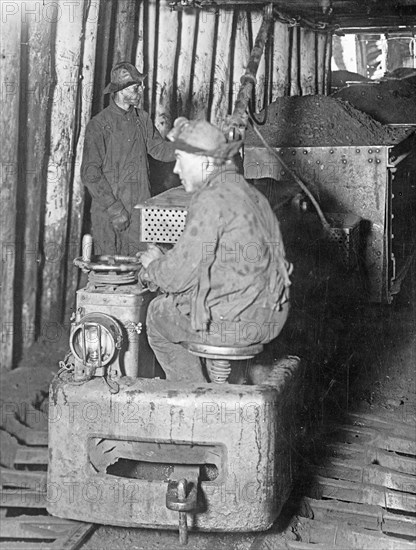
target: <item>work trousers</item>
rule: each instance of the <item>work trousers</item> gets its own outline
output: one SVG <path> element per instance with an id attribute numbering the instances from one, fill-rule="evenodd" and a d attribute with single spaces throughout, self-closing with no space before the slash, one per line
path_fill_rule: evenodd
<path id="1" fill-rule="evenodd" d="M 245 346 L 258 343 L 267 343 L 276 337 L 282 329 L 286 321 L 289 309 L 288 302 L 283 305 L 280 310 L 272 312 L 268 310 L 260 311 L 259 309 L 251 319 L 242 319 L 238 322 L 212 322 L 208 331 L 196 331 L 192 329 L 189 315 L 185 315 L 176 307 L 173 295 L 162 295 L 157 297 L 150 303 L 147 315 L 147 331 L 148 339 L 157 359 L 166 375 L 166 379 L 177 382 L 200 383 L 208 382 L 199 357 L 192 355 L 180 343 L 185 342 L 191 342 L 202 343 L 219 346 Z"/>
<path id="2" fill-rule="evenodd" d="M 93 205 L 91 211 L 92 231 L 94 246 L 94 255 L 111 255 L 134 256 L 138 252 L 146 249 L 146 246 L 139 242 L 140 235 L 139 228 L 139 214 L 137 210 L 132 210 L 130 225 L 126 230 L 121 232 L 115 230 L 109 217 L 108 213 L 99 206 Z"/>

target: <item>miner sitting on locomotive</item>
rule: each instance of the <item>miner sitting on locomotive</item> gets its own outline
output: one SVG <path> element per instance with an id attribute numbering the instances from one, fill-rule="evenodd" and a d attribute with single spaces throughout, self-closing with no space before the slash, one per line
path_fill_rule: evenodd
<path id="1" fill-rule="evenodd" d="M 189 121 L 181 116 L 167 136 L 174 143 L 176 160 L 174 171 L 180 178 L 186 192 L 192 194 L 185 229 L 175 246 L 165 254 L 152 244 L 141 256 L 142 268 L 141 281 L 156 285 L 163 293 L 150 303 L 147 318 L 147 331 L 149 342 L 169 381 L 206 382 L 199 358 L 191 354 L 182 346 L 181 342 L 197 342 L 220 346 L 241 346 L 269 342 L 279 334 L 286 322 L 289 306 L 290 265 L 286 260 L 279 224 L 266 198 L 243 178 L 233 159 L 242 143 L 228 142 L 219 129 L 205 121 Z"/>

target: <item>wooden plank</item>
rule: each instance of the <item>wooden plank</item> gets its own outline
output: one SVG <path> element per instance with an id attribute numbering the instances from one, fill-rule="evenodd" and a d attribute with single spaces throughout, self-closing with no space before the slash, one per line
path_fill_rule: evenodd
<path id="1" fill-rule="evenodd" d="M 294 541 L 286 541 L 286 548 L 289 550 L 339 550 L 339 547 L 324 545 L 312 543 Z M 271 550 L 268 547 L 267 550 Z"/>
<path id="2" fill-rule="evenodd" d="M 395 471 L 375 464 L 364 465 L 355 463 L 351 461 L 341 461 L 333 459 L 321 466 L 318 466 L 317 471 L 321 476 L 334 478 L 377 485 L 400 491 L 411 493 L 416 493 L 416 477 L 412 475 L 404 474 Z"/>
<path id="3" fill-rule="evenodd" d="M 159 31 L 157 24 L 158 16 L 159 13 L 157 0 L 149 0 L 143 2 L 144 10 L 144 21 L 143 25 L 144 31 L 144 45 L 145 49 L 144 54 L 144 69 L 147 74 L 145 93 L 145 109 L 154 116 L 155 110 L 155 98 L 154 96 L 156 87 L 155 78 L 156 80 L 155 71 L 157 66 L 156 49 Z"/>
<path id="4" fill-rule="evenodd" d="M 315 544 L 330 544 L 339 548 L 375 550 L 382 548 L 385 550 L 414 550 L 414 543 L 400 538 L 391 537 L 374 531 L 370 531 L 357 527 L 343 524 L 339 522 L 331 523 L 303 518 L 299 518 L 296 527 L 296 532 L 304 539 Z"/>
<path id="5" fill-rule="evenodd" d="M 0 550 L 45 550 L 45 546 L 35 542 L 16 542 L 8 541 L 6 542 L 0 542 Z M 48 548 L 50 546 L 48 543 Z"/>
<path id="6" fill-rule="evenodd" d="M 397 510 L 414 513 L 416 505 L 416 496 L 412 494 L 397 491 L 374 485 L 353 482 L 341 480 L 335 480 L 318 476 L 316 478 L 316 488 L 319 492 L 321 498 L 326 498 L 343 501 L 381 506 L 387 509 Z M 315 497 L 312 490 L 308 496 Z"/>
<path id="7" fill-rule="evenodd" d="M 359 414 L 361 415 L 350 413 L 347 417 L 354 426 L 371 428 L 380 429 L 388 432 L 393 433 L 397 436 L 402 436 L 406 438 L 416 439 L 416 426 L 412 423 L 398 422 L 389 420 L 384 418 L 371 415 Z"/>
<path id="8" fill-rule="evenodd" d="M 0 507 L 37 508 L 41 509 L 46 508 L 47 503 L 46 492 L 35 491 L 18 488 L 14 489 L 2 489 L 0 492 Z"/>
<path id="9" fill-rule="evenodd" d="M 336 521 L 351 524 L 369 529 L 386 533 L 416 537 L 416 518 L 413 516 L 409 516 L 401 514 L 392 514 L 377 506 L 354 503 L 343 502 L 332 500 L 316 500 L 304 496 L 302 510 L 305 510 L 305 517 L 311 517 L 318 520 L 328 522 Z"/>
<path id="10" fill-rule="evenodd" d="M 300 29 L 297 27 L 291 27 L 289 31 L 290 37 L 290 49 L 289 53 L 290 59 L 290 96 L 296 96 L 300 95 L 301 90 L 299 85 L 300 73 L 299 75 L 300 68 L 299 63 Z"/>
<path id="11" fill-rule="evenodd" d="M 135 60 L 135 65 L 139 71 L 143 73 L 145 64 L 144 57 L 144 5 L 143 1 L 138 2 L 139 6 L 139 10 L 137 28 L 137 44 Z M 148 80 L 146 79 L 144 84 L 148 85 Z"/>
<path id="12" fill-rule="evenodd" d="M 30 488 L 40 490 L 46 490 L 47 475 L 46 472 L 26 471 L 22 471 L 5 468 L 0 468 L 0 485 L 2 486 Z"/>
<path id="13" fill-rule="evenodd" d="M 325 53 L 325 58 L 324 69 L 325 73 L 324 78 L 324 88 L 323 93 L 326 95 L 330 94 L 331 88 L 331 73 L 332 51 L 332 34 L 327 32 L 326 36 Z"/>
<path id="14" fill-rule="evenodd" d="M 112 33 L 114 29 L 113 24 L 113 13 L 115 13 L 116 3 L 109 1 L 100 2 L 99 10 L 97 10 L 99 15 L 98 20 L 98 26 L 97 30 L 100 47 L 97 51 L 97 62 L 95 66 L 95 73 L 94 78 L 95 82 L 94 93 L 94 102 L 92 116 L 101 111 L 105 105 L 105 100 L 108 100 L 108 96 L 103 95 L 103 90 L 109 82 L 109 75 L 111 67 L 112 52 L 109 51 Z M 97 11 L 93 17 L 97 18 Z M 95 2 L 93 2 L 90 9 L 94 6 Z"/>
<path id="15" fill-rule="evenodd" d="M 195 32 L 197 28 L 197 14 L 195 9 L 190 12 L 186 11 L 182 11 L 181 22 L 180 49 L 178 56 L 178 68 L 176 92 L 177 96 L 175 100 L 177 107 L 176 111 L 178 116 L 189 116 L 190 108 L 190 98 L 193 61 Z"/>
<path id="16" fill-rule="evenodd" d="M 117 2 L 116 18 L 113 22 L 113 26 L 115 23 L 115 35 L 114 44 L 113 65 L 121 61 L 125 61 L 132 62 L 133 58 L 134 37 L 135 34 L 136 18 L 138 14 L 138 2 L 135 0 L 123 0 Z"/>
<path id="17" fill-rule="evenodd" d="M 97 526 L 93 524 L 89 524 L 79 523 L 66 537 L 62 537 L 62 540 L 57 541 L 52 545 L 51 550 L 78 550 L 82 545 L 85 540 L 96 527 Z"/>
<path id="18" fill-rule="evenodd" d="M 316 34 L 316 76 L 317 94 L 324 94 L 325 82 L 325 66 L 326 44 L 327 37 L 326 33 L 318 32 Z"/>
<path id="19" fill-rule="evenodd" d="M 7 548 L 20 548 L 17 546 L 23 544 L 22 548 L 26 548 L 30 546 L 38 550 L 46 548 L 53 550 L 77 550 L 95 527 L 93 524 L 70 521 L 48 516 L 24 516 L 25 520 L 21 517 L 13 518 L 5 518 L 2 522 L 1 536 L 3 539 L 7 538 L 16 540 L 10 540 L 6 543 L 0 543 L 0 548 L 6 548 L 6 544 L 11 544 Z M 24 539 L 39 539 L 43 542 L 37 542 L 33 540 L 24 543 Z M 48 541 L 45 545 L 42 543 Z"/>
<path id="20" fill-rule="evenodd" d="M 240 80 L 245 71 L 246 70 L 250 55 L 248 22 L 247 13 L 243 11 L 239 11 L 237 17 L 235 33 L 235 43 L 234 52 L 232 52 L 233 57 L 232 92 L 232 103 L 235 104 L 241 84 Z"/>
<path id="21" fill-rule="evenodd" d="M 2 139 L 1 153 L 0 214 L 0 226 L 2 261 L 1 278 L 2 282 L 1 289 L 2 326 L 0 342 L 0 369 L 11 369 L 13 365 L 14 335 L 15 329 L 14 322 L 15 316 L 14 303 L 15 266 L 17 253 L 16 232 L 16 205 L 18 181 L 18 160 L 17 156 L 19 133 L 18 123 L 19 119 L 19 95 L 21 32 L 21 11 L 16 7 L 15 13 L 9 13 L 1 17 L 0 28 L 2 38 L 0 48 L 1 48 L 0 65 L 2 77 L 2 107 L 0 111 L 0 135 L 8 139 Z"/>
<path id="22" fill-rule="evenodd" d="M 351 443 L 375 446 L 385 450 L 416 456 L 416 440 L 413 438 L 409 438 L 393 435 L 387 432 L 370 428 L 364 428 L 348 426 L 342 426 L 337 431 L 335 437 L 345 443 Z"/>
<path id="23" fill-rule="evenodd" d="M 258 67 L 256 77 L 255 96 L 256 102 L 254 108 L 255 112 L 259 112 L 263 109 L 264 105 L 265 72 L 265 55 L 263 51 Z M 263 19 L 263 13 L 260 11 L 252 11 L 250 13 L 251 17 L 252 35 L 254 39 L 256 38 L 260 29 Z M 265 47 L 269 47 L 268 46 L 266 41 Z"/>
<path id="24" fill-rule="evenodd" d="M 47 446 L 48 442 L 48 432 L 45 430 L 32 429 L 21 422 L 16 418 L 11 416 L 5 419 L 6 422 L 4 428 L 8 433 L 16 437 L 21 442 L 27 445 L 34 446 L 38 445 Z M 42 416 L 44 415 L 39 410 L 35 409 L 28 405 L 24 412 L 27 414 L 27 418 L 21 419 L 29 424 L 30 416 L 32 413 L 38 421 L 34 421 L 34 425 L 39 425 Z"/>
<path id="25" fill-rule="evenodd" d="M 4 430 L 0 430 L 0 465 L 10 468 L 14 466 L 17 450 L 19 446 L 17 439 Z"/>
<path id="26" fill-rule="evenodd" d="M 48 464 L 48 451 L 47 447 L 31 447 L 19 446 L 16 452 L 15 465 L 30 464 L 44 465 Z"/>
<path id="27" fill-rule="evenodd" d="M 85 15 L 84 44 L 82 53 L 80 91 L 78 98 L 79 120 L 77 120 L 78 128 L 78 139 L 75 145 L 75 157 L 73 181 L 71 193 L 71 208 L 69 222 L 70 226 L 69 235 L 70 248 L 67 260 L 67 278 L 65 308 L 65 318 L 69 318 L 74 309 L 80 270 L 73 265 L 73 259 L 80 251 L 82 225 L 84 217 L 84 187 L 80 174 L 86 126 L 91 116 L 92 106 L 92 94 L 94 78 L 98 25 L 98 18 L 89 12 L 99 10 L 101 0 L 97 0 L 94 4 L 85 4 L 87 11 Z"/>
<path id="28" fill-rule="evenodd" d="M 354 444 L 332 444 L 328 446 L 328 454 L 333 458 L 352 460 L 364 464 L 376 463 L 383 467 L 390 468 L 398 472 L 416 475 L 416 461 L 412 458 L 401 456 L 391 452 L 370 446 L 365 446 Z"/>
<path id="29" fill-rule="evenodd" d="M 190 118 L 196 118 L 201 117 L 207 119 L 209 118 L 208 107 L 211 90 L 211 75 L 213 59 L 216 18 L 213 14 L 200 10 L 198 13 L 198 32 L 194 65 L 194 72 L 190 112 Z"/>
<path id="30" fill-rule="evenodd" d="M 54 540 L 73 531 L 74 524 L 65 520 L 60 521 L 48 516 L 44 516 L 46 521 L 39 521 L 40 516 L 34 516 L 30 519 L 22 520 L 19 516 L 14 518 L 5 518 L 1 523 L 1 538 L 22 539 L 49 539 Z"/>
<path id="31" fill-rule="evenodd" d="M 214 77 L 212 95 L 212 106 L 210 116 L 210 122 L 215 125 L 221 126 L 229 107 L 230 68 L 230 58 L 231 54 L 229 46 L 230 36 L 232 27 L 233 15 L 231 11 L 224 11 L 218 21 L 218 27 L 216 49 Z"/>
<path id="32" fill-rule="evenodd" d="M 315 32 L 308 29 L 300 28 L 300 66 L 299 70 L 301 91 L 302 91 L 302 95 L 314 95 L 316 92 L 316 55 Z"/>
<path id="33" fill-rule="evenodd" d="M 40 254 L 41 215 L 44 204 L 46 189 L 46 145 L 48 121 L 50 114 L 50 90 L 54 85 L 53 80 L 49 77 L 51 70 L 50 42 L 51 38 L 51 19 L 43 17 L 28 17 L 27 44 L 28 53 L 24 102 L 26 111 L 27 122 L 23 136 L 24 143 L 21 147 L 25 149 L 24 168 L 25 185 L 20 194 L 21 198 L 22 208 L 24 239 L 23 273 L 21 307 L 22 337 L 23 346 L 27 348 L 36 340 L 36 318 L 39 313 L 37 309 L 38 281 Z"/>
<path id="34" fill-rule="evenodd" d="M 79 81 L 79 74 L 81 47 L 83 28 L 83 11 L 79 6 L 74 11 L 73 18 L 69 21 L 63 17 L 57 17 L 57 25 L 55 49 L 57 84 L 54 90 L 50 134 L 50 145 L 48 153 L 48 165 L 46 199 L 44 241 L 45 263 L 43 268 L 41 306 L 42 308 L 41 323 L 59 327 L 64 315 L 65 298 L 63 281 L 66 273 L 66 259 L 68 252 L 67 232 L 68 228 L 68 209 L 73 173 L 74 131 Z"/>
<path id="35" fill-rule="evenodd" d="M 175 61 L 177 57 L 178 33 L 178 12 L 170 10 L 169 6 L 164 3 L 160 5 L 159 24 L 158 32 L 161 39 L 159 40 L 157 58 L 156 87 L 155 125 L 164 138 L 173 125 L 172 108 L 173 85 Z"/>
<path id="36" fill-rule="evenodd" d="M 278 97 L 282 97 L 289 94 L 289 75 L 288 71 L 289 65 L 289 29 L 287 25 L 279 22 L 274 22 L 274 36 L 273 59 L 272 86 L 272 101 L 275 101 Z"/>

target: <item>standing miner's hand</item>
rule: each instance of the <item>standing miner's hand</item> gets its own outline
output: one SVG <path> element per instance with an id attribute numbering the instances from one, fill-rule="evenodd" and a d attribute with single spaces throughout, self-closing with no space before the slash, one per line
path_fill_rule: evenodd
<path id="1" fill-rule="evenodd" d="M 121 202 L 122 201 L 117 201 L 109 207 L 107 209 L 111 222 L 115 230 L 121 232 L 125 230 L 129 227 L 130 223 L 130 215 Z"/>

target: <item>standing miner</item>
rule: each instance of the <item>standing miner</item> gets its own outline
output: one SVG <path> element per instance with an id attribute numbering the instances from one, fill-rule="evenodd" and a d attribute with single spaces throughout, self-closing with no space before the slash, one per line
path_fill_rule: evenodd
<path id="1" fill-rule="evenodd" d="M 267 343 L 278 335 L 286 322 L 289 306 L 289 291 L 291 266 L 286 260 L 279 224 L 266 198 L 243 178 L 233 160 L 241 144 L 237 142 L 228 143 L 219 129 L 205 121 L 189 121 L 182 117 L 177 119 L 167 138 L 174 143 L 176 160 L 174 171 L 180 178 L 185 191 L 192 194 L 184 231 L 175 246 L 164 255 L 155 245 L 141 255 L 142 268 L 141 279 L 160 288 L 163 293 L 150 303 L 147 318 L 147 332 L 150 344 L 168 380 L 186 383 L 205 381 L 199 358 L 191 355 L 180 342 L 196 342 L 222 346 L 242 346 L 257 343 Z"/>
<path id="2" fill-rule="evenodd" d="M 169 162 L 174 160 L 174 150 L 171 144 L 163 139 L 152 123 L 150 116 L 139 107 L 142 101 L 144 76 L 131 63 L 121 62 L 113 67 L 111 74 L 111 81 L 105 89 L 104 94 L 111 94 L 110 105 L 90 120 L 87 124 L 81 172 L 82 182 L 88 189 L 92 198 L 91 215 L 95 254 L 116 254 L 133 256 L 138 251 L 139 223 L 138 212 L 133 210 L 135 205 L 144 201 L 150 197 L 148 154 L 157 160 Z"/>

